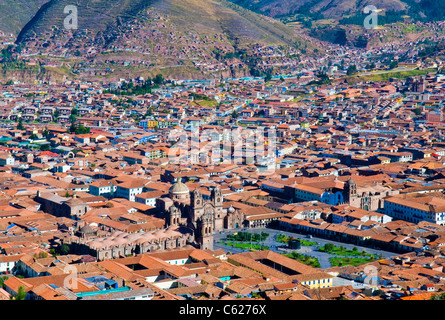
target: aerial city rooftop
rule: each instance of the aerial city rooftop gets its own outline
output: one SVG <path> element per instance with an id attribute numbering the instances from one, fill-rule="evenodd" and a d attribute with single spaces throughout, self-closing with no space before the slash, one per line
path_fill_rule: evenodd
<path id="1" fill-rule="evenodd" d="M 299 36 L 290 46 L 260 42 L 244 47 L 246 36 L 262 39 L 266 30 L 279 39 L 285 39 L 273 18 L 245 12 L 245 22 L 236 19 L 234 6 L 218 5 L 221 27 L 195 30 L 162 6 L 144 10 L 105 33 L 83 27 L 76 32 L 56 27 L 43 29 L 54 4 L 49 4 L 18 35 L 0 23 L 0 300 L 294 300 L 416 300 L 443 299 L 445 288 L 445 120 L 444 22 L 440 21 L 412 21 L 407 18 L 339 44 L 320 37 L 321 27 L 313 27 L 308 35 L 301 27 L 307 20 L 290 21 Z M 173 9 L 183 8 L 175 0 L 168 1 Z M 356 36 L 352 27 L 347 37 Z"/>

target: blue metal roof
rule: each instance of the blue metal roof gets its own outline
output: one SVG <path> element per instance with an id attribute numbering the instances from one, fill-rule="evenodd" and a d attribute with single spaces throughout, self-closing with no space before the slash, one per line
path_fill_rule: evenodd
<path id="1" fill-rule="evenodd" d="M 129 287 L 123 287 L 119 288 L 106 290 L 95 291 L 89 292 L 76 293 L 77 296 L 79 297 L 83 297 L 99 295 L 112 293 L 123 292 L 131 290 Z"/>

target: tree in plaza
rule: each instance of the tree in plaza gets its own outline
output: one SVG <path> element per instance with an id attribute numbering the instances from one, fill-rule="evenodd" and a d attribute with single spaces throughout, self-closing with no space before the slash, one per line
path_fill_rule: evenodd
<path id="1" fill-rule="evenodd" d="M 48 253 L 47 253 L 43 251 L 39 252 L 39 254 L 34 254 L 34 258 L 39 259 L 43 258 L 47 258 L 48 257 Z"/>
<path id="2" fill-rule="evenodd" d="M 334 250 L 334 244 L 330 243 L 326 243 L 324 246 L 325 251 L 330 252 Z"/>
<path id="3" fill-rule="evenodd" d="M 69 130 L 70 133 L 81 134 L 86 134 L 90 133 L 90 128 L 83 125 L 82 124 L 78 125 L 76 123 L 76 118 L 75 114 L 70 116 L 71 120 L 71 124 Z"/>
<path id="4" fill-rule="evenodd" d="M 88 127 L 82 126 L 84 125 L 80 125 L 76 127 L 75 132 L 77 134 L 86 134 L 90 133 L 90 128 Z"/>

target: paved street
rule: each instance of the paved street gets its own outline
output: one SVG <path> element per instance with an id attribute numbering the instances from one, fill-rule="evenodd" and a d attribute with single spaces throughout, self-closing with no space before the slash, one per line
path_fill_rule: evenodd
<path id="1" fill-rule="evenodd" d="M 323 246 L 327 243 L 331 243 L 338 247 L 342 246 L 347 249 L 352 249 L 355 247 L 360 251 L 364 250 L 368 253 L 377 255 L 381 255 L 384 257 L 390 257 L 398 254 L 399 253 L 390 252 L 356 245 L 352 244 L 335 241 L 328 239 L 319 238 L 315 237 L 309 238 L 305 235 L 296 233 L 266 228 L 259 229 L 237 229 L 230 232 L 226 232 L 223 234 L 215 234 L 214 239 L 214 249 L 221 248 L 227 252 L 236 253 L 245 252 L 246 250 L 235 248 L 217 243 L 228 235 L 241 231 L 252 233 L 259 233 L 264 232 L 269 234 L 269 236 L 265 241 L 261 241 L 259 244 L 267 246 L 271 250 L 276 252 L 283 253 L 283 249 L 279 249 L 283 244 L 275 241 L 274 239 L 276 235 L 283 234 L 287 236 L 293 236 L 294 238 L 316 242 L 317 245 L 308 247 L 303 245 L 300 250 L 288 250 L 291 251 L 296 251 L 303 254 L 315 257 L 319 260 L 321 269 L 332 267 L 328 258 L 335 256 L 330 254 L 318 251 L 317 250 L 318 247 Z"/>

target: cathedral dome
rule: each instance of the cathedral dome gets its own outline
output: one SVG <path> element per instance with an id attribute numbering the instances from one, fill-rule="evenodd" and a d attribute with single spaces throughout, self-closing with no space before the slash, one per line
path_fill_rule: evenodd
<path id="1" fill-rule="evenodd" d="M 170 193 L 175 195 L 176 194 L 188 194 L 190 191 L 188 187 L 183 183 L 181 182 L 177 182 L 169 189 Z"/>
<path id="2" fill-rule="evenodd" d="M 80 229 L 80 233 L 85 234 L 91 234 L 95 232 L 87 223 L 86 225 L 81 228 Z"/>

